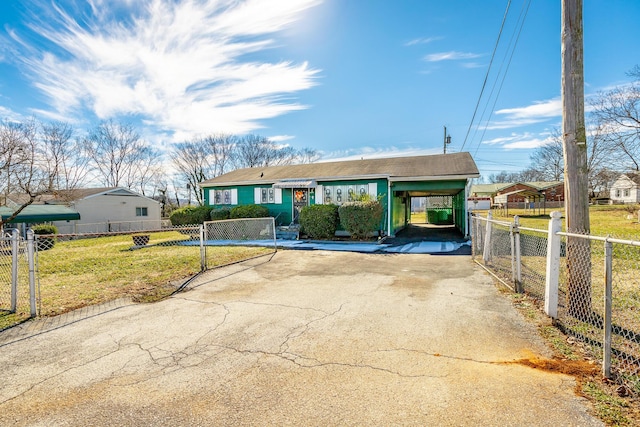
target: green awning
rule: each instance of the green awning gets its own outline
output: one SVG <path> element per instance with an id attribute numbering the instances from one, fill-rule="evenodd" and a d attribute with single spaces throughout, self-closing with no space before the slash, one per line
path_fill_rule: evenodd
<path id="1" fill-rule="evenodd" d="M 36 204 L 28 206 L 9 223 L 37 223 L 55 221 L 72 220 L 76 220 L 80 219 L 80 214 L 67 206 L 59 205 Z M 4 222 L 7 219 L 13 214 L 14 210 L 3 206 L 0 209 L 0 214 Z"/>

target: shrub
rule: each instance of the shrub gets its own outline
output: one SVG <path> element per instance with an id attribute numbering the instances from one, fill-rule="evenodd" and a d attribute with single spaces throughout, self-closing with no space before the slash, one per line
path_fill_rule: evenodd
<path id="1" fill-rule="evenodd" d="M 226 220 L 230 218 L 230 209 L 225 207 L 224 208 L 220 208 L 214 209 L 211 211 L 210 216 L 211 220 Z"/>
<path id="2" fill-rule="evenodd" d="M 304 232 L 312 238 L 317 239 L 326 239 L 334 237 L 336 231 L 339 224 L 338 206 L 330 204 L 331 205 L 313 205 L 304 207 L 301 211 L 299 221 Z"/>
<path id="3" fill-rule="evenodd" d="M 379 230 L 381 221 L 383 216 L 383 209 L 382 204 L 378 201 L 364 201 L 348 202 L 342 205 L 339 209 L 339 213 L 340 223 L 345 230 L 349 232 L 354 239 L 361 239 L 365 238 L 371 233 Z"/>
<path id="4" fill-rule="evenodd" d="M 30 228 L 36 235 L 53 235 L 58 234 L 58 230 L 56 226 L 51 224 L 39 224 Z M 37 250 L 46 250 L 50 249 L 55 245 L 56 239 L 55 237 L 39 237 L 37 240 Z"/>
<path id="5" fill-rule="evenodd" d="M 267 207 L 259 205 L 251 204 L 253 205 L 243 205 L 234 207 L 230 211 L 230 219 L 243 218 L 260 218 L 269 216 L 269 212 Z"/>
<path id="6" fill-rule="evenodd" d="M 207 206 L 187 206 L 174 210 L 169 217 L 173 226 L 196 224 L 201 224 L 210 219 L 210 214 L 211 208 Z"/>

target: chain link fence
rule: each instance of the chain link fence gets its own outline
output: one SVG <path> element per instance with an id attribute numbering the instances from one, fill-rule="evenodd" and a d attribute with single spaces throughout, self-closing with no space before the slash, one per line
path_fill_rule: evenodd
<path id="1" fill-rule="evenodd" d="M 566 334 L 584 343 L 590 355 L 602 362 L 604 376 L 617 380 L 630 394 L 640 394 L 640 242 L 636 241 L 592 236 L 580 231 L 560 232 L 557 224 L 549 228 L 552 232 L 519 226 L 517 216 L 512 224 L 475 215 L 471 217 L 472 258 L 515 292 L 523 292 L 534 298 L 545 302 L 545 309 L 555 320 L 555 324 Z M 550 239 L 557 239 L 553 244 Z"/>
<path id="2" fill-rule="evenodd" d="M 265 248 L 266 252 L 277 252 L 275 221 L 274 218 L 269 217 L 267 218 L 235 219 L 205 222 L 203 232 L 203 268 L 207 268 L 211 263 L 214 253 L 213 249 L 218 246 L 259 247 Z"/>
<path id="3" fill-rule="evenodd" d="M 26 242 L 15 233 L 16 242 L 5 236 L 0 240 L 0 331 L 33 316 L 53 316 L 77 309 L 120 299 L 139 301 L 153 301 L 169 295 L 186 286 L 193 277 L 203 270 L 275 252 L 275 230 L 273 218 L 257 220 L 247 219 L 227 221 L 223 224 L 207 223 L 209 241 L 204 240 L 205 225 L 192 225 L 134 232 L 84 233 L 45 235 L 34 235 L 30 229 Z M 19 272 L 17 286 L 14 268 Z"/>
<path id="4" fill-rule="evenodd" d="M 35 312 L 35 295 L 32 299 L 34 277 L 29 262 L 29 253 L 34 254 L 33 238 L 29 242 L 20 236 L 16 229 L 11 233 L 5 233 L 0 236 L 0 314 L 11 315 L 14 322 L 19 322 L 32 316 Z M 0 323 L 0 330 L 3 329 Z"/>

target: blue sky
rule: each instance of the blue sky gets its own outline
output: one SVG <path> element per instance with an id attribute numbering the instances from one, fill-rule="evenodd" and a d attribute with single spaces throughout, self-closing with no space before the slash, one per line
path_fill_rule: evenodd
<path id="1" fill-rule="evenodd" d="M 446 151 L 471 151 L 483 177 L 502 170 L 515 171 L 527 167 L 532 150 L 548 141 L 551 131 L 560 128 L 561 29 L 559 0 L 512 1 L 488 77 L 483 97 L 478 100 L 509 0 L 268 0 L 3 0 L 0 4 L 0 119 L 20 120 L 33 115 L 43 120 L 65 120 L 85 130 L 100 120 L 111 118 L 134 122 L 146 140 L 159 147 L 208 133 L 257 133 L 297 148 L 311 147 L 322 153 L 324 160 L 442 153 L 444 125 L 453 140 Z M 584 0 L 586 98 L 628 81 L 625 73 L 640 62 L 637 46 L 640 35 L 640 2 L 636 0 Z"/>

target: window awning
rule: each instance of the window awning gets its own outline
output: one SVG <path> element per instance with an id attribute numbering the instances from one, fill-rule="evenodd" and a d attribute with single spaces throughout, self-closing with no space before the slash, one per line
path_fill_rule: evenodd
<path id="1" fill-rule="evenodd" d="M 314 188 L 318 185 L 315 180 L 291 180 L 289 181 L 280 181 L 273 184 L 272 188 Z"/>
<path id="2" fill-rule="evenodd" d="M 16 216 L 10 223 L 35 223 L 66 220 L 76 220 L 80 219 L 80 214 L 76 211 L 68 207 L 60 205 L 46 205 L 34 204 L 28 206 Z M 4 206 L 0 208 L 0 214 L 3 220 L 7 219 L 13 214 L 14 210 Z"/>

